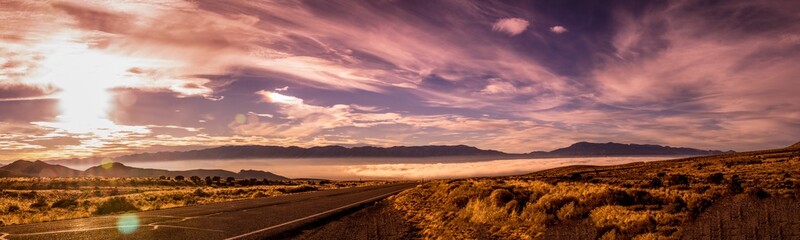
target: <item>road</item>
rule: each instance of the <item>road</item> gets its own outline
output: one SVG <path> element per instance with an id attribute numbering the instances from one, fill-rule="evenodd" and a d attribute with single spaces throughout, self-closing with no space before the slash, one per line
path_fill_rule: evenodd
<path id="1" fill-rule="evenodd" d="M 0 239 L 175 239 L 257 239 L 270 238 L 341 211 L 384 198 L 403 190 L 414 187 L 417 183 L 399 183 L 386 185 L 320 191 L 265 198 L 244 200 L 213 204 L 177 208 L 117 215 L 0 227 Z"/>

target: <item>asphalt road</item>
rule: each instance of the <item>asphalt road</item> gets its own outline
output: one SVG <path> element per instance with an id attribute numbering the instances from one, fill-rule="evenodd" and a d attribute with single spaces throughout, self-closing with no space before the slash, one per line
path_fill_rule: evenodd
<path id="1" fill-rule="evenodd" d="M 367 203 L 375 201 L 416 185 L 416 183 L 400 183 L 387 185 L 321 191 L 258 199 L 252 199 L 205 205 L 194 206 L 117 215 L 0 227 L 0 239 L 154 239 L 259 239 L 270 238 L 339 212 Z"/>

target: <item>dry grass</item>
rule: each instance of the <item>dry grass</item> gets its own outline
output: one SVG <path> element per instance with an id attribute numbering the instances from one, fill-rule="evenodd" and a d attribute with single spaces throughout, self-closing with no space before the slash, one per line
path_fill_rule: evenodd
<path id="1" fill-rule="evenodd" d="M 433 181 L 402 193 L 393 198 L 395 208 L 406 212 L 406 218 L 417 224 L 423 237 L 435 239 L 539 239 L 548 236 L 567 236 L 562 231 L 573 231 L 584 235 L 580 238 L 621 239 L 679 239 L 685 226 L 718 200 L 735 195 L 747 195 L 759 198 L 797 198 L 800 194 L 800 152 L 787 150 L 745 153 L 715 157 L 707 157 L 603 167 L 576 166 L 544 171 L 524 176 Z M 579 229 L 591 226 L 591 231 Z M 555 229 L 563 233 L 551 233 Z"/>
<path id="2" fill-rule="evenodd" d="M 0 178 L 0 225 L 7 225 L 31 223 L 78 218 L 135 210 L 145 211 L 253 198 L 276 196 L 300 192 L 381 184 L 383 182 L 333 182 L 327 181 L 320 183 L 301 181 L 269 182 L 267 186 L 263 182 L 252 185 L 243 186 L 241 181 L 229 185 L 223 182 L 209 186 L 202 182 L 183 181 L 149 178 Z"/>

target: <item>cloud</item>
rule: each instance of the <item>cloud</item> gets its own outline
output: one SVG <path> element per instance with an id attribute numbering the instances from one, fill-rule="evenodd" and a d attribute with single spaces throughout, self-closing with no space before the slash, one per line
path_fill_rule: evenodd
<path id="1" fill-rule="evenodd" d="M 634 162 L 665 160 L 669 157 L 622 158 L 618 158 L 602 157 L 600 158 L 569 158 L 547 159 L 527 159 L 501 160 L 461 163 L 444 163 L 422 164 L 413 163 L 395 164 L 379 164 L 348 166 L 345 167 L 344 172 L 355 177 L 376 178 L 411 179 L 432 179 L 455 178 L 490 176 L 502 176 L 524 174 L 551 168 L 573 165 L 594 165 L 598 166 L 609 165 L 615 165 Z"/>
<path id="2" fill-rule="evenodd" d="M 181 1 L 4 1 L 0 21 L 8 24 L 0 30 L 0 119 L 5 123 L 29 125 L 47 133 L 13 134 L 27 144 L 37 145 L 31 138 L 73 137 L 81 143 L 42 149 L 26 147 L 6 156 L 56 156 L 60 150 L 80 155 L 132 151 L 164 145 L 180 147 L 218 143 L 311 144 L 465 144 L 516 152 L 560 147 L 580 140 L 634 142 L 743 150 L 773 147 L 795 142 L 800 130 L 800 101 L 790 86 L 796 85 L 798 50 L 798 4 L 766 1 L 729 1 L 705 5 L 693 2 L 648 3 L 634 9 L 620 4 L 558 6 L 536 1 L 525 7 L 513 2 L 439 1 L 422 6 L 402 1 L 355 2 Z M 528 29 L 533 15 L 557 34 L 521 34 Z M 85 118 L 111 129 L 87 129 L 79 124 Z M 556 36 L 568 29 L 580 28 L 580 39 Z M 492 30 L 514 38 L 497 38 L 484 23 L 493 23 Z M 579 8 L 587 14 L 565 14 Z M 252 89 L 271 89 L 254 95 Z M 495 16 L 521 16 L 500 20 Z"/>
<path id="3" fill-rule="evenodd" d="M 493 30 L 498 32 L 502 32 L 507 34 L 510 36 L 515 36 L 520 34 L 526 30 L 530 23 L 526 20 L 521 18 L 503 18 L 498 20 L 493 24 L 492 29 Z"/>
<path id="4" fill-rule="evenodd" d="M 567 28 L 566 28 L 562 26 L 557 25 L 549 28 L 551 32 L 558 34 L 560 34 L 564 33 L 568 31 Z"/>
<path id="5" fill-rule="evenodd" d="M 229 127 L 237 134 L 244 135 L 268 136 L 300 139 L 314 139 L 318 142 L 337 142 L 340 138 L 351 144 L 378 144 L 382 146 L 401 143 L 407 144 L 412 143 L 419 145 L 433 144 L 446 145 L 458 144 L 479 145 L 483 147 L 514 152 L 529 152 L 533 150 L 521 143 L 540 137 L 549 136 L 553 147 L 569 142 L 569 140 L 557 140 L 554 135 L 564 130 L 530 121 L 470 117 L 450 114 L 428 115 L 417 115 L 379 110 L 368 106 L 337 104 L 330 106 L 319 106 L 306 103 L 303 99 L 275 92 L 262 90 L 255 93 L 266 103 L 278 105 L 277 114 L 267 119 L 262 119 L 257 115 L 244 116 L 229 123 Z"/>

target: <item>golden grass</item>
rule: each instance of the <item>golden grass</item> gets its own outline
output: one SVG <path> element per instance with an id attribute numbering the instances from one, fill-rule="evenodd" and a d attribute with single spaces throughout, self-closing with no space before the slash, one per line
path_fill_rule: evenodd
<path id="1" fill-rule="evenodd" d="M 679 239 L 683 226 L 718 200 L 730 195 L 745 194 L 761 197 L 771 196 L 797 198 L 800 194 L 800 151 L 766 151 L 761 152 L 647 163 L 640 163 L 603 167 L 578 166 L 544 171 L 525 176 L 447 180 L 433 181 L 406 191 L 392 198 L 395 208 L 405 212 L 407 220 L 416 223 L 421 230 L 422 237 L 430 239 L 468 239 L 483 238 L 506 239 L 540 239 L 550 229 L 557 226 L 591 226 L 597 239 Z"/>
<path id="2" fill-rule="evenodd" d="M 208 186 L 187 181 L 162 180 L 150 178 L 0 178 L 0 225 L 22 224 L 88 217 L 97 215 L 98 206 L 112 198 L 119 197 L 132 204 L 139 210 L 145 211 L 245 199 L 278 196 L 297 192 L 363 186 L 386 183 L 377 181 L 357 182 L 328 182 L 321 184 L 303 181 L 276 183 L 282 185 L 228 186 L 218 185 Z"/>

